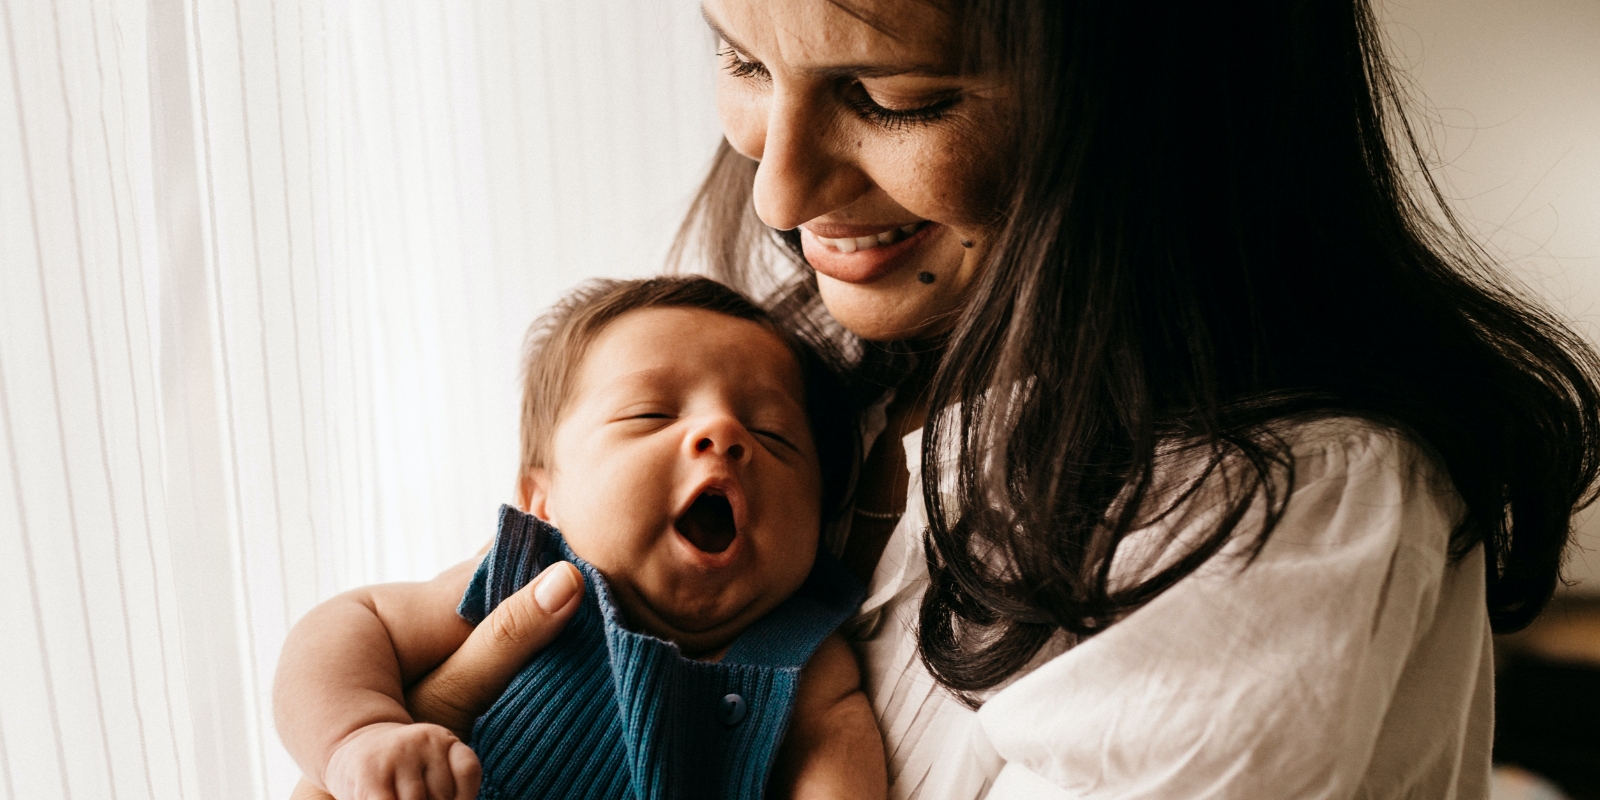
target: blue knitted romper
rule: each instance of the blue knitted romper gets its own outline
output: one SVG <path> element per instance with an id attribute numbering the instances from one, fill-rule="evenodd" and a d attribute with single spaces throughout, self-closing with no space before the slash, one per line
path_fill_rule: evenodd
<path id="1" fill-rule="evenodd" d="M 603 576 L 571 552 L 556 529 L 507 505 L 502 507 L 497 538 L 472 580 L 457 611 L 473 625 L 558 558 L 575 564 L 586 580 L 579 611 L 562 633 L 519 673 L 502 696 L 474 726 L 471 744 L 484 766 L 480 800 L 531 800 L 535 798 L 761 798 L 796 696 L 800 670 L 823 639 L 854 612 L 864 595 L 861 584 L 823 553 L 800 590 L 740 634 L 719 663 L 686 660 L 674 644 L 625 629 Z"/>

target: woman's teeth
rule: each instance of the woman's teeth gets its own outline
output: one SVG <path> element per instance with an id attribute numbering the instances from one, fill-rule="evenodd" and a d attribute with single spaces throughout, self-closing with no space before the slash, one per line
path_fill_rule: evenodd
<path id="1" fill-rule="evenodd" d="M 919 222 L 910 224 L 872 236 L 849 238 L 831 239 L 817 236 L 819 242 L 838 251 L 847 253 L 874 248 L 883 245 L 892 244 L 903 239 L 916 232 L 924 223 Z"/>

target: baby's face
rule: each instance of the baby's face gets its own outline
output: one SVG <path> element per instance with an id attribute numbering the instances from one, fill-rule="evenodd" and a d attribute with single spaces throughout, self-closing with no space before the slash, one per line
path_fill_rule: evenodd
<path id="1" fill-rule="evenodd" d="M 812 567 L 819 538 L 821 476 L 804 406 L 802 376 L 793 355 L 778 337 L 756 323 L 697 309 L 663 308 L 629 312 L 610 323 L 594 340 L 578 369 L 551 447 L 551 468 L 535 473 L 529 510 L 560 529 L 574 552 L 604 573 L 622 611 L 634 628 L 677 642 L 687 655 L 711 655 L 798 588 Z"/>

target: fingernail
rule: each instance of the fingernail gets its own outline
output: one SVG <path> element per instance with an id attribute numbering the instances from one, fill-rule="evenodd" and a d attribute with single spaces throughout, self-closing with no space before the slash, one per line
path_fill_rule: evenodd
<path id="1" fill-rule="evenodd" d="M 579 588 L 571 568 L 553 568 L 545 571 L 534 591 L 534 596 L 537 603 L 545 612 L 552 613 L 566 606 Z"/>

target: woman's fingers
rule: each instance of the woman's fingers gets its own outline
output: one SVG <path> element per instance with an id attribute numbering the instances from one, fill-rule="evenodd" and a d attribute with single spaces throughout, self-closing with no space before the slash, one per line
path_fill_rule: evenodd
<path id="1" fill-rule="evenodd" d="M 442 725 L 466 739 L 476 718 L 486 711 L 530 658 L 557 636 L 578 607 L 583 581 L 575 566 L 563 561 L 553 564 L 529 584 L 499 604 L 450 658 L 407 692 L 407 705 L 415 721 Z"/>

